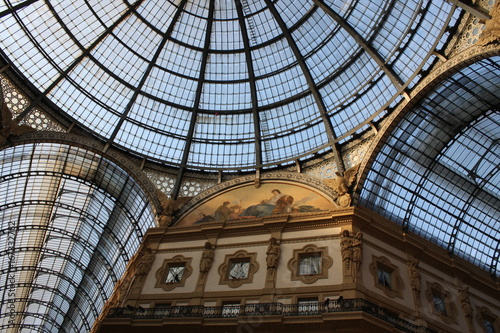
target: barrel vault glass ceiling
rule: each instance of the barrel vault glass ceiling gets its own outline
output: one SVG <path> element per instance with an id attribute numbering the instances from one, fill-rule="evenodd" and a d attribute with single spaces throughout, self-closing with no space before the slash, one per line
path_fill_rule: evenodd
<path id="1" fill-rule="evenodd" d="M 116 148 L 155 163 L 184 170 L 243 171 L 274 168 L 310 158 L 315 153 L 334 153 L 339 169 L 343 168 L 340 147 L 382 121 L 436 63 L 438 53 L 446 48 L 462 18 L 463 10 L 445 0 L 384 0 L 376 1 L 276 0 L 74 1 L 0 0 L 0 56 L 13 82 L 22 83 L 32 97 L 20 119 L 39 107 L 50 107 L 60 120 Z M 0 200 L 0 291 L 2 295 L 1 330 L 16 332 L 78 332 L 89 330 L 148 227 L 154 226 L 154 211 L 140 186 L 124 170 L 100 154 L 61 143 L 34 143 L 1 149 Z M 441 244 L 462 255 L 468 250 L 467 245 L 485 247 L 471 260 L 492 272 L 495 243 L 481 233 L 475 238 L 465 238 L 459 226 L 485 227 L 470 221 L 467 211 L 462 211 L 462 224 L 446 225 L 449 235 L 444 237 L 439 228 L 420 222 L 423 217 L 416 208 L 421 196 L 397 193 L 392 201 L 377 201 L 380 194 L 393 191 L 396 185 L 387 183 L 378 189 L 376 179 L 385 176 L 376 170 L 369 174 L 360 202 L 368 206 L 377 204 L 380 213 L 399 221 L 401 225 L 428 238 L 441 237 Z M 437 154 L 429 157 L 422 185 L 440 168 L 460 169 L 456 152 L 467 147 L 499 119 L 492 104 L 477 116 L 459 130 L 448 132 L 449 139 Z M 490 164 L 468 164 L 462 171 L 440 180 L 440 187 L 454 192 L 452 177 L 462 174 L 462 185 L 476 184 L 468 201 L 479 200 L 485 207 L 498 200 L 498 188 L 490 188 L 498 179 L 487 174 L 499 154 L 485 154 Z M 405 161 L 385 157 L 400 138 L 391 140 L 375 164 L 405 173 L 397 167 Z M 498 130 L 494 130 L 484 142 L 498 143 Z M 427 102 L 447 100 L 438 91 Z M 493 218 L 497 212 L 485 208 L 480 213 Z M 406 216 L 396 211 L 411 206 Z"/>
<path id="2" fill-rule="evenodd" d="M 360 203 L 398 223 L 405 229 L 418 234 L 443 247 L 451 254 L 465 258 L 484 269 L 494 276 L 500 276 L 500 67 L 500 55 L 474 63 L 443 81 L 430 93 L 395 127 L 381 151 L 377 156 L 362 189 Z"/>
<path id="3" fill-rule="evenodd" d="M 89 332 L 95 319 L 110 296 L 116 283 L 124 272 L 127 264 L 139 247 L 140 240 L 148 228 L 155 226 L 153 212 L 144 192 L 134 179 L 117 165 L 100 155 L 81 148 L 55 143 L 32 143 L 0 150 L 0 293 L 1 297 L 0 332 Z"/>

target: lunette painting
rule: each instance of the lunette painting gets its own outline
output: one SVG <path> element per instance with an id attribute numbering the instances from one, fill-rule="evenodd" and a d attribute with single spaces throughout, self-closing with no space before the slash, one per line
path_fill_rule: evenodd
<path id="1" fill-rule="evenodd" d="M 257 188 L 252 184 L 231 189 L 216 196 L 211 198 L 194 209 L 179 220 L 176 226 L 186 226 L 208 222 L 232 220 L 241 220 L 269 216 L 279 214 L 288 214 L 327 211 L 336 208 L 329 198 L 316 189 L 307 186 L 303 184 L 283 181 L 277 181 L 275 182 L 267 182 Z"/>

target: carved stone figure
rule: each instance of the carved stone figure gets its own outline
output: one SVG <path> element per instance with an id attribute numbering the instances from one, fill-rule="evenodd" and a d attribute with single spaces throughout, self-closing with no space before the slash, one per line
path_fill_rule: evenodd
<path id="1" fill-rule="evenodd" d="M 130 287 L 131 281 L 130 279 L 126 278 L 122 281 L 122 282 L 119 289 L 119 294 L 117 302 L 117 306 L 124 306 L 124 302 L 126 301 L 128 292 Z"/>
<path id="2" fill-rule="evenodd" d="M 205 248 L 202 254 L 202 257 L 200 263 L 200 272 L 203 274 L 207 274 L 210 269 L 211 268 L 214 256 L 214 251 L 210 242 L 206 242 L 205 244 Z"/>
<path id="3" fill-rule="evenodd" d="M 344 264 L 346 269 L 350 269 L 350 263 L 352 259 L 352 239 L 350 235 L 348 230 L 344 230 L 341 235 L 341 240 L 340 244 L 341 248 L 341 253 Z"/>
<path id="4" fill-rule="evenodd" d="M 362 247 L 362 240 L 363 234 L 360 232 L 358 232 L 353 240 L 352 245 L 352 260 L 355 266 L 356 272 L 355 270 L 355 274 L 360 271 L 359 270 L 361 266 L 362 258 L 362 252 L 363 254 Z"/>
<path id="5" fill-rule="evenodd" d="M 278 261 L 280 253 L 280 247 L 276 239 L 277 238 L 271 237 L 270 242 L 266 253 L 267 255 L 266 261 L 268 270 L 269 269 L 275 269 L 277 266 Z"/>
<path id="6" fill-rule="evenodd" d="M 147 275 L 155 259 L 155 254 L 153 254 L 150 248 L 147 248 L 145 253 L 141 256 L 138 263 L 136 267 L 135 274 L 136 276 Z"/>
<path id="7" fill-rule="evenodd" d="M 421 288 L 421 275 L 418 269 L 419 261 L 420 260 L 415 259 L 408 261 L 408 268 L 410 280 L 411 287 L 414 292 L 415 297 L 419 302 L 419 296 Z"/>
<path id="8" fill-rule="evenodd" d="M 469 326 L 473 325 L 472 324 L 473 314 L 473 308 L 470 302 L 469 293 L 469 287 L 461 287 L 463 288 L 459 288 L 459 299 L 466 318 L 468 322 Z"/>
<path id="9" fill-rule="evenodd" d="M 492 19 L 481 22 L 485 24 L 485 28 L 482 32 L 476 44 L 482 46 L 484 46 L 493 43 L 500 43 L 500 1 L 497 1 L 490 12 Z"/>
<path id="10" fill-rule="evenodd" d="M 351 187 L 356 179 L 357 173 L 360 165 L 359 164 L 345 171 L 343 176 L 339 171 L 335 173 L 337 177 L 333 179 L 325 179 L 324 181 L 326 185 L 332 188 L 338 195 L 337 202 L 340 207 L 347 207 L 351 205 L 352 200 L 351 196 L 349 192 Z"/>
<path id="11" fill-rule="evenodd" d="M 363 256 L 362 241 L 363 235 L 360 231 L 353 237 L 348 230 L 344 230 L 341 234 L 340 248 L 342 257 L 345 267 L 345 271 L 348 275 L 352 274 L 355 282 L 356 277 L 360 271 Z"/>
<path id="12" fill-rule="evenodd" d="M 32 127 L 22 124 L 20 125 L 18 120 L 13 119 L 13 115 L 11 111 L 7 105 L 4 100 L 3 90 L 0 84 L 0 116 L 1 114 L 0 122 L 1 126 L 0 131 L 0 146 L 4 145 L 7 141 L 8 138 L 12 135 L 17 136 L 26 133 L 36 131 Z"/>
<path id="13" fill-rule="evenodd" d="M 418 269 L 419 260 L 415 259 L 411 259 L 413 260 L 408 261 L 408 274 L 410 277 L 410 284 L 411 288 L 413 291 L 413 296 L 417 305 L 420 305 L 420 290 L 422 286 L 422 281 L 421 283 L 422 278 Z"/>
<path id="14" fill-rule="evenodd" d="M 168 226 L 172 222 L 173 214 L 192 198 L 190 197 L 181 197 L 176 199 L 170 198 L 160 190 L 157 189 L 156 193 L 160 202 L 162 209 L 161 213 L 159 214 L 158 221 L 159 226 Z"/>

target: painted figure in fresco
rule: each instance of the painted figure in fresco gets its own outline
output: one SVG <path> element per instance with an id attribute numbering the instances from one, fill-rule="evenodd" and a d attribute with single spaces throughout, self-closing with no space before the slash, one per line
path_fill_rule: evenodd
<path id="1" fill-rule="evenodd" d="M 227 220 L 231 213 L 231 209 L 228 207 L 230 203 L 229 201 L 225 201 L 222 205 L 217 208 L 214 213 L 214 217 L 215 221 L 223 221 Z"/>
<path id="2" fill-rule="evenodd" d="M 268 216 L 274 214 L 279 214 L 283 213 L 290 212 L 291 206 L 294 200 L 292 196 L 283 194 L 280 190 L 276 189 L 271 191 L 273 195 L 269 200 L 264 200 L 259 204 L 250 206 L 243 211 L 239 216 L 252 216 L 259 217 Z"/>

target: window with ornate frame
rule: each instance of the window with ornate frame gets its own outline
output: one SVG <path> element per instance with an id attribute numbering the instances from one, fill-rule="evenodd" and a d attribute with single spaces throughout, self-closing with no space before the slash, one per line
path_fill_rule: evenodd
<path id="1" fill-rule="evenodd" d="M 399 268 L 391 263 L 386 257 L 382 257 L 372 256 L 372 262 L 370 265 L 370 271 L 374 279 L 374 286 L 382 290 L 387 296 L 392 298 L 397 297 L 403 298 L 403 293 L 404 283 L 399 273 Z"/>
<path id="2" fill-rule="evenodd" d="M 451 301 L 451 296 L 449 292 L 443 289 L 443 287 L 438 283 L 427 283 L 426 297 L 430 304 L 433 313 L 440 317 L 444 322 L 449 324 L 457 322 L 457 308 L 455 304 Z"/>
<path id="3" fill-rule="evenodd" d="M 309 275 L 318 274 L 321 272 L 322 254 L 321 252 L 313 252 L 311 253 L 307 253 L 299 254 L 299 262 L 298 275 Z"/>
<path id="4" fill-rule="evenodd" d="M 490 309 L 484 306 L 483 307 L 479 307 L 477 313 L 476 317 L 480 327 L 482 327 L 484 333 L 500 333 L 500 324 L 498 318 L 492 313 Z"/>
<path id="5" fill-rule="evenodd" d="M 299 280 L 307 284 L 315 283 L 318 279 L 323 279 L 328 278 L 328 269 L 333 265 L 333 259 L 328 254 L 327 247 L 318 247 L 313 244 L 304 246 L 302 249 L 297 249 L 293 251 L 293 257 L 289 261 L 287 266 L 291 273 L 291 281 Z"/>
<path id="6" fill-rule="evenodd" d="M 156 272 L 156 278 L 157 280 L 155 286 L 157 288 L 161 288 L 166 291 L 172 290 L 178 287 L 184 286 L 187 278 L 191 275 L 193 270 L 191 266 L 192 258 L 186 258 L 182 255 L 178 255 L 170 259 L 165 259 L 163 263 L 161 268 Z"/>
<path id="7" fill-rule="evenodd" d="M 227 285 L 232 288 L 236 288 L 244 284 L 253 282 L 254 273 L 258 271 L 259 266 L 256 260 L 256 253 L 249 253 L 244 250 L 240 250 L 235 253 L 230 255 L 226 255 L 225 259 L 223 264 L 219 266 L 218 270 L 220 277 L 219 284 L 223 285 Z"/>
<path id="8" fill-rule="evenodd" d="M 168 270 L 165 283 L 176 283 L 181 281 L 183 274 L 185 270 L 185 263 L 177 263 L 173 264 L 170 264 Z"/>

